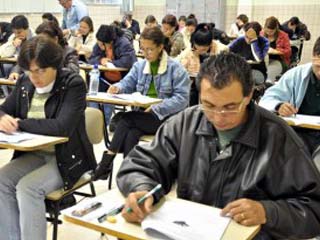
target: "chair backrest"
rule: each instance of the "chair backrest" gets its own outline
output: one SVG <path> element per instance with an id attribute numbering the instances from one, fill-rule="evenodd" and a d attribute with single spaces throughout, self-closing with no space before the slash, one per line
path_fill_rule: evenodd
<path id="1" fill-rule="evenodd" d="M 320 171 L 320 146 L 318 146 L 315 151 L 314 151 L 312 155 L 312 159 L 316 166 L 319 171 Z"/>
<path id="2" fill-rule="evenodd" d="M 86 131 L 90 141 L 93 144 L 97 144 L 101 142 L 104 137 L 104 120 L 102 112 L 98 109 L 89 107 L 87 107 L 85 111 L 85 119 Z"/>

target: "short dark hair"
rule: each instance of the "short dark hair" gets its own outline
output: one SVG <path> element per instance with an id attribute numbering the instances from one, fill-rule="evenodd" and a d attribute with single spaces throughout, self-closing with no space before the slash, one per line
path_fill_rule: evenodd
<path id="1" fill-rule="evenodd" d="M 157 22 L 156 18 L 152 15 L 148 15 L 145 20 L 145 24 L 152 23 L 156 23 Z"/>
<path id="2" fill-rule="evenodd" d="M 40 68 L 44 68 L 51 67 L 55 69 L 59 69 L 62 65 L 63 55 L 63 50 L 61 46 L 57 44 L 51 39 L 47 37 L 43 36 L 37 36 L 28 40 L 22 45 L 20 53 L 18 58 L 18 62 L 19 66 L 25 70 L 29 70 L 30 68 L 31 61 L 35 61 Z"/>
<path id="3" fill-rule="evenodd" d="M 262 25 L 261 27 L 260 23 L 256 22 L 248 22 L 250 23 L 246 23 L 243 28 L 244 28 L 245 33 L 246 32 L 251 28 L 255 31 L 257 36 L 259 36 L 262 29 Z"/>
<path id="4" fill-rule="evenodd" d="M 80 21 L 81 22 L 85 22 L 89 27 L 89 32 L 94 32 L 94 28 L 92 19 L 88 16 L 84 16 Z"/>
<path id="5" fill-rule="evenodd" d="M 124 32 L 118 27 L 110 25 L 101 25 L 98 30 L 96 34 L 96 36 L 97 40 L 98 40 L 105 43 L 110 43 L 117 39 L 119 37 L 123 36 Z"/>
<path id="6" fill-rule="evenodd" d="M 153 28 L 145 28 L 141 34 L 140 37 L 140 39 L 144 39 L 152 41 L 158 46 L 162 44 L 164 44 L 165 38 L 164 34 L 163 33 L 160 28 L 156 27 L 151 27 Z"/>
<path id="7" fill-rule="evenodd" d="M 177 30 L 178 30 L 178 26 L 179 28 L 177 20 L 175 16 L 171 14 L 167 14 L 162 20 L 162 24 L 167 24 L 171 26 L 172 27 L 173 27 Z"/>
<path id="8" fill-rule="evenodd" d="M 178 21 L 182 21 L 186 22 L 187 19 L 185 15 L 181 15 L 178 20 Z"/>
<path id="9" fill-rule="evenodd" d="M 205 60 L 201 66 L 197 81 L 198 81 L 198 90 L 203 77 L 210 81 L 211 84 L 214 88 L 221 89 L 231 84 L 232 81 L 239 81 L 242 87 L 243 95 L 248 97 L 252 91 L 254 84 L 252 77 L 250 65 L 246 62 L 244 58 L 236 54 L 228 52 L 223 52 L 217 55 L 211 56 Z"/>
<path id="10" fill-rule="evenodd" d="M 249 20 L 248 16 L 244 14 L 241 14 L 237 16 L 237 19 L 241 20 L 245 25 Z"/>
<path id="11" fill-rule="evenodd" d="M 29 23 L 27 18 L 23 15 L 18 15 L 14 17 L 11 22 L 11 28 L 14 29 L 25 29 L 25 30 L 29 28 Z"/>
<path id="12" fill-rule="evenodd" d="M 194 18 L 188 18 L 186 22 L 186 26 L 195 26 L 196 28 L 197 24 L 197 20 Z"/>
<path id="13" fill-rule="evenodd" d="M 313 56 L 320 56 L 320 37 L 318 37 L 314 44 L 313 51 Z"/>
<path id="14" fill-rule="evenodd" d="M 289 21 L 291 24 L 298 25 L 300 24 L 300 21 L 298 17 L 294 16 L 295 17 L 291 17 Z"/>
<path id="15" fill-rule="evenodd" d="M 61 29 L 55 22 L 51 21 L 47 21 L 40 24 L 36 29 L 36 34 L 45 34 L 52 38 L 58 37 L 58 42 L 61 47 L 64 47 L 68 44 L 63 36 L 63 33 Z"/>
<path id="16" fill-rule="evenodd" d="M 198 25 L 194 33 L 192 33 L 191 38 L 191 43 L 192 45 L 196 44 L 202 46 L 207 46 L 211 45 L 213 38 L 212 30 L 211 30 L 210 26 L 204 23 L 202 23 Z"/>
<path id="17" fill-rule="evenodd" d="M 46 19 L 46 20 L 54 22 L 59 26 L 59 23 L 56 17 L 51 13 L 47 13 L 49 12 L 45 13 L 42 15 L 42 19 Z"/>

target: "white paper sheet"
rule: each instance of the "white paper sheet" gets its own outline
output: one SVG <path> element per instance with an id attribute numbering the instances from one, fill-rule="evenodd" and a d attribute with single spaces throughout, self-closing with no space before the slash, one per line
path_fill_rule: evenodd
<path id="1" fill-rule="evenodd" d="M 296 116 L 286 117 L 282 117 L 287 121 L 292 121 L 295 125 L 308 124 L 315 125 L 319 125 L 320 127 L 320 116 L 306 115 L 300 114 L 296 114 Z"/>
<path id="2" fill-rule="evenodd" d="M 38 135 L 24 132 L 15 132 L 11 134 L 7 134 L 3 132 L 0 132 L 0 142 L 14 143 L 18 143 L 23 141 L 33 139 L 40 135 Z"/>

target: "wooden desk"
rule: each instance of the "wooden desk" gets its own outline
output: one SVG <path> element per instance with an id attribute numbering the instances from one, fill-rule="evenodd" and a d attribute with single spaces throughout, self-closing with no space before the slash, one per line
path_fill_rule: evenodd
<path id="1" fill-rule="evenodd" d="M 12 143 L 0 142 L 0 148 L 13 149 L 13 150 L 26 151 L 34 151 L 49 147 L 58 144 L 63 143 L 68 141 L 68 137 L 57 137 L 40 135 L 36 138 L 35 139 L 27 140 L 17 143 Z"/>
<path id="2" fill-rule="evenodd" d="M 0 78 L 0 85 L 15 86 L 16 85 L 16 81 L 3 78 Z"/>
<path id="3" fill-rule="evenodd" d="M 128 69 L 126 68 L 118 68 L 120 67 L 113 68 L 109 68 L 105 66 L 101 65 L 98 66 L 98 67 L 100 71 L 128 71 Z M 93 69 L 93 66 L 89 64 L 80 64 L 79 67 L 80 65 L 80 69 L 87 71 L 89 71 Z"/>
<path id="4" fill-rule="evenodd" d="M 17 58 L 15 57 L 11 57 L 7 58 L 0 58 L 0 63 L 9 63 L 13 64 L 17 63 Z"/>
<path id="5" fill-rule="evenodd" d="M 296 119 L 291 117 L 281 117 L 291 126 L 305 128 L 317 130 L 320 130 L 320 117 L 318 116 L 310 116 L 306 115 L 298 114 L 296 115 Z M 311 117 L 311 121 L 309 118 Z M 302 120 L 305 119 L 305 121 Z M 296 121 L 299 120 L 298 122 Z"/>
<path id="6" fill-rule="evenodd" d="M 97 220 L 86 221 L 72 216 L 68 214 L 69 215 L 64 215 L 64 219 L 69 222 L 100 232 L 114 236 L 121 239 L 130 240 L 146 240 L 150 239 L 142 229 L 139 224 L 135 224 L 129 223 L 124 220 L 120 214 L 116 215 L 117 223 L 110 223 L 106 221 L 100 224 Z M 259 231 L 261 226 L 255 226 L 249 227 L 243 226 L 239 224 L 232 220 L 228 226 L 221 240 L 237 240 L 252 239 Z M 97 197 L 99 198 L 106 199 L 111 202 L 120 203 L 124 201 L 122 196 L 116 188 L 103 194 Z M 166 196 L 166 201 L 171 201 L 174 197 L 170 196 Z M 186 201 L 181 199 L 174 199 L 180 201 Z M 204 205 L 202 206 L 208 208 L 209 206 Z"/>

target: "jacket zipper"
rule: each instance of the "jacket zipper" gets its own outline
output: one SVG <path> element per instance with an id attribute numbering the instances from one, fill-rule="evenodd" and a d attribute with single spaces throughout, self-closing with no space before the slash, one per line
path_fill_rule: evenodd
<path id="1" fill-rule="evenodd" d="M 68 170 L 72 170 L 74 168 L 79 165 L 81 165 L 82 161 L 82 158 L 81 160 L 75 163 L 70 167 L 69 166 Z"/>

